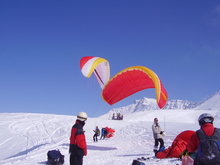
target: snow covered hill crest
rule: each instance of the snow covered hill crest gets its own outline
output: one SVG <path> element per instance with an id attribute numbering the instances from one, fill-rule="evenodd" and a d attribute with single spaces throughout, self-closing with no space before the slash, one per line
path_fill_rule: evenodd
<path id="1" fill-rule="evenodd" d="M 200 110 L 198 109 L 211 110 L 220 110 L 220 90 L 216 92 L 212 95 L 212 96 L 207 99 L 205 100 L 207 101 L 205 101 L 196 107 L 195 109 Z"/>
<path id="2" fill-rule="evenodd" d="M 216 92 L 211 96 L 204 101 L 199 102 L 195 102 L 184 100 L 169 100 L 163 109 L 165 110 L 178 109 L 184 109 L 209 110 L 220 110 L 220 90 Z M 108 114 L 117 113 L 125 114 L 143 111 L 152 110 L 158 110 L 159 108 L 156 103 L 156 100 L 152 98 L 147 98 L 143 97 L 145 98 L 139 100 L 135 100 L 134 103 L 124 107 L 115 108 L 110 110 Z"/>

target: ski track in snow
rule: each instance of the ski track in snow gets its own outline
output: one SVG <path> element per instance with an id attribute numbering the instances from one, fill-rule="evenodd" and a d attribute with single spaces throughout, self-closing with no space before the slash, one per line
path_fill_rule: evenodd
<path id="1" fill-rule="evenodd" d="M 15 115 L 11 114 L 14 118 L 9 116 L 1 115 L 1 117 L 6 119 L 7 123 L 1 120 L 1 125 L 9 123 L 7 127 L 11 135 L 6 139 L 4 141 L 0 146 L 2 148 L 3 144 L 9 141 L 11 150 L 9 152 L 13 154 L 8 157 L 3 157 L 3 161 L 0 161 L 0 164 L 10 162 L 19 162 L 28 158 L 34 156 L 31 156 L 33 152 L 37 152 L 42 148 L 48 145 L 52 146 L 55 150 L 58 146 L 64 144 L 63 139 L 67 139 L 69 135 L 69 128 L 67 134 L 67 128 L 65 131 L 67 120 L 60 121 L 55 119 L 49 115 L 29 114 L 25 115 Z M 13 141 L 17 141 L 18 137 L 21 142 L 21 148 L 20 146 L 21 151 L 15 147 L 19 144 L 10 142 Z M 46 159 L 44 150 L 43 155 L 44 161 Z M 66 145 L 62 145 L 67 147 L 67 141 L 65 140 Z M 21 164 L 23 163 L 18 163 Z"/>
<path id="2" fill-rule="evenodd" d="M 72 126 L 75 122 L 76 117 L 72 116 L 41 114 L 8 114 L 2 113 L 0 116 L 0 125 L 1 129 L 0 136 L 1 137 L 0 146 L 1 151 L 6 151 L 0 155 L 0 164 L 7 165 L 37 165 L 46 163 L 47 155 L 48 150 L 59 149 L 64 156 L 65 154 L 65 165 L 69 164 L 69 156 L 68 152 L 69 148 L 69 137 Z M 139 157 L 148 157 L 153 158 L 154 156 L 153 150 L 154 142 L 153 136 L 151 128 L 153 121 L 145 121 L 143 120 L 139 121 L 126 120 L 126 116 L 124 116 L 125 120 L 121 121 L 114 120 L 110 120 L 108 118 L 89 118 L 86 122 L 84 128 L 87 140 L 88 151 L 88 155 L 84 157 L 84 165 L 102 164 L 103 165 L 131 165 L 133 160 Z M 188 129 L 194 130 L 198 129 L 198 123 L 182 123 L 166 122 L 166 125 L 160 122 L 162 128 L 166 126 L 166 135 L 164 138 L 165 145 L 166 147 L 170 146 L 177 134 Z M 116 132 L 113 138 L 98 141 L 97 143 L 93 142 L 93 131 L 96 125 L 101 129 L 101 128 L 106 126 L 115 129 Z M 146 164 L 157 165 L 172 165 L 181 164 L 180 160 L 176 158 L 161 159 L 163 160 L 155 159 L 150 159 L 146 161 Z M 158 116 L 158 112 L 155 112 L 154 116 Z M 197 113 L 201 115 L 201 111 Z M 152 112 L 150 112 L 153 117 Z M 142 114 L 142 119 L 144 118 Z"/>

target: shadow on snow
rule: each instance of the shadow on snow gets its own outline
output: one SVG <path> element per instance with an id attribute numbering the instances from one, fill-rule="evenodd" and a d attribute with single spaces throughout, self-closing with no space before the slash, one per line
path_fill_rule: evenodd
<path id="1" fill-rule="evenodd" d="M 130 156 L 128 157 L 133 156 L 146 156 L 151 154 L 127 154 L 125 155 L 118 155 L 118 157 L 123 157 Z"/>
<path id="2" fill-rule="evenodd" d="M 50 143 L 47 143 L 43 144 L 37 145 L 31 148 L 24 151 L 22 151 L 18 153 L 7 158 L 5 159 L 8 159 L 20 156 L 25 155 L 26 155 L 30 152 L 38 148 L 47 144 L 48 144 Z"/>
<path id="3" fill-rule="evenodd" d="M 117 148 L 115 147 L 101 147 L 97 146 L 87 145 L 87 149 L 90 150 L 117 150 Z"/>

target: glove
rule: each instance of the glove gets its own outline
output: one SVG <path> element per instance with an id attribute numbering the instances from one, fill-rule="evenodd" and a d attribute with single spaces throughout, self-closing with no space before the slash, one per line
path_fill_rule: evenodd
<path id="1" fill-rule="evenodd" d="M 87 154 L 87 150 L 84 150 L 84 156 L 88 155 Z"/>
<path id="2" fill-rule="evenodd" d="M 182 156 L 188 156 L 190 154 L 188 150 L 186 148 L 179 156 L 181 160 L 182 158 Z"/>
<path id="3" fill-rule="evenodd" d="M 184 156 L 188 156 L 189 155 L 189 151 L 187 149 L 183 151 L 182 154 Z"/>
<path id="4" fill-rule="evenodd" d="M 163 134 L 163 131 L 161 131 L 160 134 Z"/>

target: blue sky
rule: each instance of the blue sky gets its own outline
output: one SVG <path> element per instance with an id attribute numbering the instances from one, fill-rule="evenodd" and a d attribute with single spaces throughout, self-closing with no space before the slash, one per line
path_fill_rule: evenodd
<path id="1" fill-rule="evenodd" d="M 108 60 L 111 68 L 111 77 L 123 69 L 137 65 L 144 66 L 154 71 L 160 78 L 169 95 L 169 100 L 178 99 L 192 101 L 202 101 L 220 89 L 220 1 L 214 0 L 170 0 L 166 1 L 162 0 L 149 1 L 145 0 L 90 0 L 78 1 L 68 0 L 64 1 L 58 0 L 1 0 L 0 5 L 0 107 L 0 112 L 15 112 L 48 113 L 71 115 L 75 115 L 80 111 L 86 111 L 91 118 L 107 113 L 111 109 L 131 104 L 136 99 L 140 99 L 144 97 L 155 98 L 154 89 L 147 89 L 137 93 L 111 106 L 104 102 L 101 97 L 101 90 L 94 76 L 86 79 L 81 73 L 79 66 L 80 59 L 85 56 L 98 56 Z"/>

